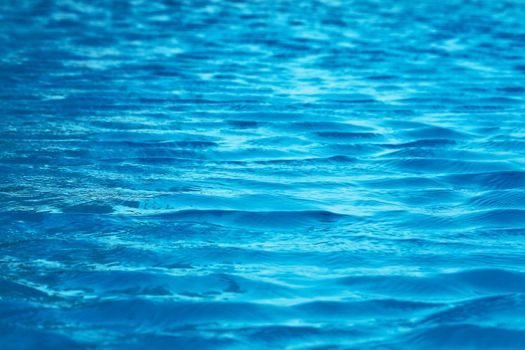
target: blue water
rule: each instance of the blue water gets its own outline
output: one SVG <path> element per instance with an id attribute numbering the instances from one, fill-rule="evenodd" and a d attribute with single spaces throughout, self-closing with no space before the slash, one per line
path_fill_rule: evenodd
<path id="1" fill-rule="evenodd" d="M 525 1 L 495 0 L 216 1 L 2 0 L 0 10 L 0 349 L 525 349 Z"/>

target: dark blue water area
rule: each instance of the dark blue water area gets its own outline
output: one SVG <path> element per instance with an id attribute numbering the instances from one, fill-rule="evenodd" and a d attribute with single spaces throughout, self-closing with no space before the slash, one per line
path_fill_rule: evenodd
<path id="1" fill-rule="evenodd" d="M 88 0 L 1 0 L 0 13 L 0 349 L 394 349 L 525 349 L 525 2 L 521 0 L 349 0 L 249 1 L 227 0 Z"/>

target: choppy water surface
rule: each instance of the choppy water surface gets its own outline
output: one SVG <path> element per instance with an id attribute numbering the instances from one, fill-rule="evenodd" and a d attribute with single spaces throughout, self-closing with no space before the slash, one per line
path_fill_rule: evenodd
<path id="1" fill-rule="evenodd" d="M 0 4 L 0 225 L 0 349 L 245 349 L 524 349 L 525 340 L 525 3 L 520 1 L 254 1 L 4 1 Z"/>

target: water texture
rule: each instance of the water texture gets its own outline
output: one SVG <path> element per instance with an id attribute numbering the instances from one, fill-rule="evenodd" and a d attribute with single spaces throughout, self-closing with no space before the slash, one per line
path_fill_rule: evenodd
<path id="1" fill-rule="evenodd" d="M 525 349 L 525 4 L 522 0 L 348 1 L 216 1 L 2 0 L 0 6 L 0 349 Z"/>

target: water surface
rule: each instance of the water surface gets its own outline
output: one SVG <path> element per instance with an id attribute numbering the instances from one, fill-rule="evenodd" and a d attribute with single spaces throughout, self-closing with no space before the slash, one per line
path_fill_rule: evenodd
<path id="1" fill-rule="evenodd" d="M 167 1 L 0 1 L 0 349 L 524 349 L 525 341 L 525 3 L 521 1 L 373 1 Z"/>

